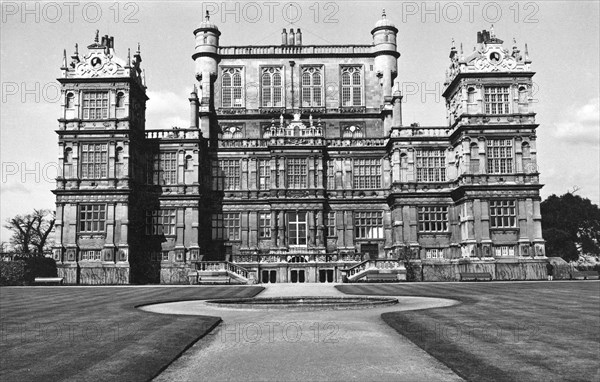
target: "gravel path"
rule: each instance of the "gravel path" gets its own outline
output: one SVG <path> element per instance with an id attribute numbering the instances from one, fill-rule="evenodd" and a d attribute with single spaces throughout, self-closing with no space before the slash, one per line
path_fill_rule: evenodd
<path id="1" fill-rule="evenodd" d="M 463 380 L 445 366 L 384 323 L 380 317 L 381 313 L 392 311 L 422 309 L 456 304 L 453 300 L 413 297 L 398 297 L 400 303 L 396 306 L 359 310 L 290 312 L 284 311 L 216 308 L 199 301 L 179 302 L 148 306 L 143 309 L 157 313 L 172 314 L 212 315 L 222 317 L 224 323 L 189 349 L 154 380 L 157 381 L 337 381 L 341 380 L 380 381 L 458 381 Z M 315 284 L 274 284 L 256 297 L 295 296 L 345 296 L 331 285 Z"/>

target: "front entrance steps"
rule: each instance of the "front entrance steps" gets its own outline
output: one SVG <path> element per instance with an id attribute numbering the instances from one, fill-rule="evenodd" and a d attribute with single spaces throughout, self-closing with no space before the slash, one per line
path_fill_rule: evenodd
<path id="1" fill-rule="evenodd" d="M 197 280 L 197 284 L 204 285 L 240 284 L 249 284 L 250 282 L 248 271 L 242 267 L 227 261 L 206 261 L 197 263 L 196 266 L 197 271 L 195 273 Z"/>
<path id="2" fill-rule="evenodd" d="M 344 270 L 346 279 L 349 282 L 389 282 L 406 281 L 406 269 L 402 263 L 396 260 L 388 259 L 373 259 L 369 260 L 366 260 L 356 265 Z"/>

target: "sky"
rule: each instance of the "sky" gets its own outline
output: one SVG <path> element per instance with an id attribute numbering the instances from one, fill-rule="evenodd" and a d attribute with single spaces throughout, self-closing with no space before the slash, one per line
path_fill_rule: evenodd
<path id="1" fill-rule="evenodd" d="M 600 10 L 598 1 L 531 1 L 517 2 L 459 1 L 453 2 L 413 1 L 310 1 L 235 2 L 128 1 L 120 2 L 42 2 L 2 1 L 0 32 L 0 81 L 2 88 L 0 104 L 0 221 L 39 208 L 53 209 L 58 150 L 56 130 L 60 107 L 58 78 L 64 49 L 71 55 L 77 42 L 83 54 L 97 31 L 114 36 L 117 56 L 124 58 L 140 44 L 148 91 L 147 128 L 169 128 L 173 126 L 187 126 L 189 111 L 188 97 L 194 83 L 194 64 L 191 58 L 194 50 L 193 30 L 202 22 L 205 10 L 222 33 L 220 45 L 280 45 L 281 28 L 302 28 L 304 44 L 371 44 L 370 32 L 385 7 L 388 19 L 398 27 L 399 72 L 397 80 L 403 93 L 403 123 L 440 126 L 446 124 L 445 104 L 441 96 L 452 38 L 467 54 L 476 43 L 476 32 L 493 26 L 497 36 L 511 49 L 514 38 L 522 52 L 527 42 L 534 75 L 534 92 L 538 142 L 538 166 L 541 173 L 542 197 L 574 191 L 598 204 L 600 197 L 599 36 Z M 9 241 L 9 232 L 1 228 L 0 241 Z"/>

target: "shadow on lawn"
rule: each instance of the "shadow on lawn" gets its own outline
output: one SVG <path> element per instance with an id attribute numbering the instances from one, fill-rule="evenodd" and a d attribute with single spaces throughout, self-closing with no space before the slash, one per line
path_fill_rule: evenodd
<path id="1" fill-rule="evenodd" d="M 460 305 L 416 311 L 389 312 L 382 315 L 382 319 L 398 332 L 446 365 L 463 378 L 470 381 L 567 381 L 600 380 L 600 370 L 598 366 L 598 346 L 600 335 L 597 330 L 598 325 L 600 289 L 598 282 L 565 282 L 498 283 L 400 284 L 376 285 L 345 285 L 336 287 L 346 294 L 394 295 L 449 298 L 461 301 Z"/>
<path id="2" fill-rule="evenodd" d="M 71 287 L 7 288 L 3 287 L 0 296 L 0 352 L 2 359 L 0 366 L 0 381 L 80 381 L 84 380 L 103 381 L 147 381 L 156 376 L 187 349 L 213 329 L 222 320 L 218 317 L 153 314 L 134 308 L 139 305 L 172 301 L 251 297 L 262 291 L 263 287 L 181 287 L 177 288 L 159 287 Z"/>

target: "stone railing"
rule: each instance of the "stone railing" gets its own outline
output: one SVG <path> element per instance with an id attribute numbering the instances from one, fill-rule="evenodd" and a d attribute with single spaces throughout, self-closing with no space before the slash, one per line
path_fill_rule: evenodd
<path id="1" fill-rule="evenodd" d="M 230 55 L 234 56 L 247 55 L 283 55 L 290 54 L 294 55 L 307 54 L 347 54 L 351 55 L 360 54 L 369 54 L 373 52 L 373 45 L 324 45 L 320 46 L 312 45 L 304 45 L 300 46 L 254 46 L 250 47 L 234 46 L 224 46 L 218 48 L 218 55 Z"/>
<path id="2" fill-rule="evenodd" d="M 218 141 L 218 148 L 249 148 L 268 147 L 268 140 L 262 139 L 222 139 Z"/>
<path id="3" fill-rule="evenodd" d="M 458 121 L 458 125 L 468 125 L 491 124 L 509 124 L 514 125 L 527 124 L 531 124 L 535 123 L 535 114 L 531 112 L 526 114 L 504 114 L 492 115 L 470 114 L 464 114 L 460 115 L 460 119 Z"/>
<path id="4" fill-rule="evenodd" d="M 234 273 L 248 279 L 248 271 L 244 268 L 240 266 L 230 262 L 226 262 L 226 270 L 230 272 Z"/>
<path id="5" fill-rule="evenodd" d="M 202 138 L 202 134 L 200 130 L 194 129 L 161 129 L 159 130 L 146 130 L 145 134 L 147 139 L 198 139 Z"/>
<path id="6" fill-rule="evenodd" d="M 218 148 L 258 148 L 271 146 L 294 145 L 314 145 L 319 146 L 324 145 L 330 147 L 385 147 L 388 140 L 387 138 L 347 138 L 325 139 L 319 137 L 315 137 L 308 135 L 297 137 L 284 136 L 280 137 L 273 137 L 261 139 L 248 139 L 244 138 L 238 139 L 220 139 L 218 142 Z"/>
<path id="7" fill-rule="evenodd" d="M 353 276 L 357 276 L 358 274 L 368 270 L 375 269 L 379 270 L 402 269 L 404 268 L 402 264 L 397 260 L 385 259 L 370 259 L 372 260 L 367 260 L 360 263 L 345 270 L 343 270 L 348 278 L 352 278 Z"/>
<path id="8" fill-rule="evenodd" d="M 323 131 L 320 125 L 318 126 L 309 126 L 302 128 L 295 127 L 291 126 L 287 127 L 272 127 L 268 129 L 266 138 L 285 137 L 323 137 Z"/>
<path id="9" fill-rule="evenodd" d="M 400 129 L 396 129 L 392 130 L 390 137 L 394 138 L 398 137 L 415 136 L 437 136 L 446 137 L 450 135 L 452 131 L 449 127 L 415 127 L 411 126 L 409 127 L 403 127 Z"/>
<path id="10" fill-rule="evenodd" d="M 268 142 L 268 146 L 283 146 L 287 145 L 300 146 L 325 146 L 325 139 L 318 137 L 302 136 L 304 137 L 271 137 Z"/>
<path id="11" fill-rule="evenodd" d="M 326 145 L 330 147 L 384 147 L 387 143 L 387 138 L 338 138 L 334 139 L 326 139 Z"/>
<path id="12" fill-rule="evenodd" d="M 290 248 L 289 250 L 285 249 L 279 250 L 275 249 L 268 254 L 243 254 L 234 256 L 234 262 L 239 263 L 295 263 L 300 264 L 304 263 L 327 262 L 358 262 L 363 261 L 365 255 L 360 253 L 344 253 L 340 254 L 330 253 L 325 253 L 324 249 L 296 248 Z M 299 258 L 302 258 L 306 261 L 294 262 Z"/>
<path id="13" fill-rule="evenodd" d="M 197 271 L 202 271 L 217 272 L 222 271 L 234 273 L 247 279 L 248 277 L 248 271 L 244 268 L 236 264 L 226 261 L 203 261 L 196 264 Z"/>
<path id="14" fill-rule="evenodd" d="M 217 107 L 216 112 L 219 115 L 267 115 L 293 114 L 297 109 L 269 108 L 259 107 L 261 108 L 231 107 Z M 299 107 L 303 114 L 313 113 L 314 114 L 366 114 L 370 113 L 375 114 L 380 114 L 380 109 L 362 106 L 342 107 L 323 107 L 319 108 L 303 107 Z"/>

